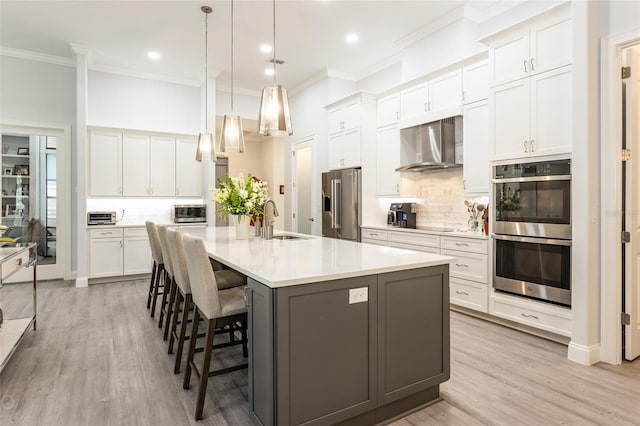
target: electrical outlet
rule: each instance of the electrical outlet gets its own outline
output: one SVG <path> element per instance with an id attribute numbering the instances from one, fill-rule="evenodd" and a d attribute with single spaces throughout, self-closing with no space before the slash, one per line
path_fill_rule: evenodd
<path id="1" fill-rule="evenodd" d="M 352 304 L 366 302 L 368 301 L 368 287 L 363 287 L 359 288 L 349 289 L 349 304 Z"/>

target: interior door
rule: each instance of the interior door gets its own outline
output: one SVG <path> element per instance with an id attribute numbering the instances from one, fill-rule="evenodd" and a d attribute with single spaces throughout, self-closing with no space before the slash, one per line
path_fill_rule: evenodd
<path id="1" fill-rule="evenodd" d="M 294 212 L 295 216 L 293 219 L 294 231 L 306 234 L 313 234 L 315 219 L 312 204 L 312 196 L 313 146 L 310 140 L 294 145 L 293 168 L 293 172 Z"/>
<path id="2" fill-rule="evenodd" d="M 626 162 L 625 225 L 626 230 L 631 234 L 630 243 L 625 244 L 625 311 L 630 317 L 630 323 L 625 326 L 625 355 L 626 360 L 632 360 L 640 356 L 640 45 L 627 50 L 627 66 L 631 66 L 631 76 L 625 80 L 625 145 L 631 152 L 631 160 Z"/>

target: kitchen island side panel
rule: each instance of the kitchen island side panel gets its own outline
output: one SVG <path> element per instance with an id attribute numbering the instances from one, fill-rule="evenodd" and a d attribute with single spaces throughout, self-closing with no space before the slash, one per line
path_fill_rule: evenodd
<path id="1" fill-rule="evenodd" d="M 449 290 L 448 265 L 382 274 L 378 276 L 378 336 L 379 340 L 378 377 L 378 404 L 381 406 L 431 388 L 449 379 L 450 375 L 449 362 Z"/>
<path id="2" fill-rule="evenodd" d="M 376 405 L 375 381 L 377 348 L 376 305 L 377 275 L 276 289 L 277 369 L 277 425 L 331 425 L 374 409 Z M 366 290 L 366 299 L 350 300 L 350 293 L 352 289 Z"/>
<path id="3" fill-rule="evenodd" d="M 274 358 L 274 322 L 273 293 L 272 289 L 248 277 L 249 297 L 248 319 L 249 357 L 249 405 L 252 418 L 256 424 L 268 426 L 275 425 L 275 390 L 274 373 L 275 369 Z"/>

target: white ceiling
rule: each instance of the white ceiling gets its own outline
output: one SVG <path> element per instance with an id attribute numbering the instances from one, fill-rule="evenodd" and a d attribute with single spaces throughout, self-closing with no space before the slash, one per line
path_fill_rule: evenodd
<path id="1" fill-rule="evenodd" d="M 210 5 L 214 11 L 209 16 L 209 70 L 219 70 L 218 86 L 230 86 L 230 1 L 108 1 L 104 0 L 82 1 L 15 1 L 1 0 L 0 5 L 0 43 L 1 47 L 72 58 L 70 43 L 77 43 L 91 49 L 94 69 L 144 73 L 192 84 L 201 83 L 204 73 L 204 14 L 200 10 L 201 5 Z M 507 1 L 479 0 L 470 2 L 423 0 L 404 1 L 362 0 L 353 1 L 339 0 L 278 0 L 276 4 L 277 21 L 276 34 L 277 57 L 287 62 L 278 68 L 277 81 L 285 87 L 295 87 L 324 69 L 329 68 L 357 76 L 382 65 L 438 22 L 445 21 L 464 9 L 480 15 Z M 272 42 L 272 1 L 235 0 L 235 86 L 256 93 L 273 79 L 263 73 L 270 55 L 259 52 L 259 44 Z M 346 34 L 353 31 L 359 34 L 361 40 L 355 45 L 348 45 L 344 40 Z M 145 56 L 148 50 L 160 51 L 163 57 L 158 61 L 151 61 Z"/>

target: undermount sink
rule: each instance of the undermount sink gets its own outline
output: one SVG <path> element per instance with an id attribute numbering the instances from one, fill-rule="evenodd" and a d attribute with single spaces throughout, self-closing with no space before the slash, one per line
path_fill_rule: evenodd
<path id="1" fill-rule="evenodd" d="M 303 239 L 307 239 L 302 237 L 290 235 L 277 235 L 273 236 L 273 239 L 286 240 Z"/>

